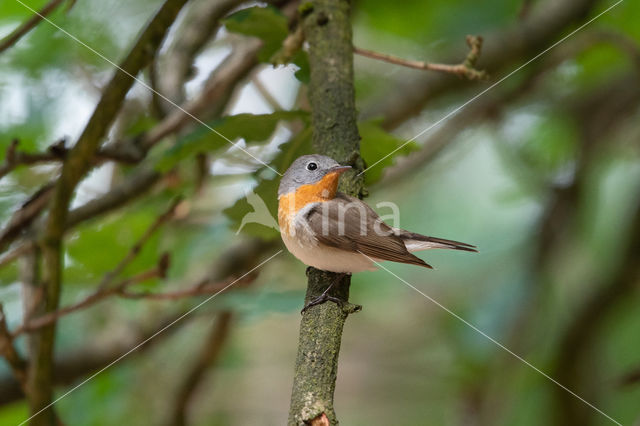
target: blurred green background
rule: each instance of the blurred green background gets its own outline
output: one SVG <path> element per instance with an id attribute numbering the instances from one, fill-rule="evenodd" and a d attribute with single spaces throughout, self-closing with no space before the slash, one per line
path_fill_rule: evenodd
<path id="1" fill-rule="evenodd" d="M 435 270 L 395 264 L 384 265 L 447 309 L 440 307 L 383 270 L 354 275 L 350 299 L 364 310 L 349 318 L 344 331 L 335 400 L 337 415 L 343 425 L 606 425 L 612 422 L 460 320 L 466 320 L 624 425 L 640 424 L 640 225 L 640 2 L 624 1 L 442 122 L 442 118 L 613 4 L 608 1 L 550 0 L 412 1 L 353 0 L 353 45 L 409 59 L 444 62 L 463 60 L 467 33 L 486 37 L 477 68 L 489 71 L 491 80 L 477 82 L 403 67 L 356 56 L 354 66 L 363 155 L 370 165 L 426 129 L 430 129 L 367 174 L 370 205 L 389 200 L 400 207 L 400 227 L 478 245 L 479 253 L 435 251 L 420 254 Z M 305 284 L 304 266 L 286 251 L 264 266 L 253 283 L 228 290 L 197 309 L 152 345 L 131 354 L 55 404 L 62 420 L 68 425 L 167 424 L 183 383 L 222 311 L 233 314 L 218 360 L 204 370 L 188 404 L 187 425 L 278 425 L 286 422 Z M 143 166 L 155 167 L 163 174 L 150 190 L 119 208 L 79 224 L 66 234 L 63 307 L 92 292 L 177 194 L 185 197 L 176 216 L 156 233 L 122 274 L 123 278 L 152 268 L 163 251 L 172 255 L 167 278 L 135 284 L 139 291 L 163 292 L 189 287 L 220 265 L 220 256 L 238 244 L 248 244 L 261 261 L 280 248 L 276 231 L 253 223 L 236 235 L 240 220 L 251 209 L 243 197 L 253 189 L 273 210 L 276 175 L 195 122 L 159 142 L 140 165 L 108 162 L 93 170 L 77 191 L 72 207 L 80 206 L 126 182 Z M 249 42 L 248 34 L 261 36 L 267 46 L 247 75 L 235 82 L 222 108 L 201 115 L 212 126 L 282 172 L 296 155 L 310 151 L 304 55 L 277 69 L 266 63 L 287 33 L 287 1 L 272 8 L 233 13 L 196 53 L 183 98 L 197 97 L 212 70 L 225 65 L 224 57 Z M 24 152 L 41 152 L 61 137 L 73 144 L 90 116 L 114 66 L 44 21 L 0 56 L 0 162 L 14 137 Z M 58 360 L 125 352 L 122 346 L 166 316 L 196 306 L 204 297 L 162 301 L 113 298 L 59 320 L 56 347 Z M 49 18 L 115 63 L 125 56 L 145 23 L 162 4 L 156 0 L 80 0 L 59 6 Z M 0 181 L 0 222 L 4 229 L 19 206 L 60 171 L 56 162 L 18 167 Z M 106 142 L 132 140 L 164 120 L 148 90 L 139 83 L 134 85 Z M 21 324 L 23 309 L 20 260 L 0 268 L 0 298 L 12 329 Z M 18 424 L 28 416 L 25 401 L 3 397 L 11 382 L 8 365 L 0 363 L 0 425 Z M 0 39 L 34 14 L 14 0 L 1 0 Z M 162 77 L 164 62 L 189 15 L 181 16 L 157 57 L 157 70 L 141 73 L 140 79 L 151 83 L 153 72 Z M 79 374 L 55 389 L 60 396 L 89 374 Z M 216 1 L 201 0 L 187 3 L 187 11 Z M 23 354 L 27 349 L 22 336 L 15 343 Z M 238 1 L 228 12 L 253 5 Z M 37 10 L 47 2 L 27 0 Z M 30 237 L 25 231 L 11 247 Z M 277 109 L 300 112 L 274 114 Z"/>

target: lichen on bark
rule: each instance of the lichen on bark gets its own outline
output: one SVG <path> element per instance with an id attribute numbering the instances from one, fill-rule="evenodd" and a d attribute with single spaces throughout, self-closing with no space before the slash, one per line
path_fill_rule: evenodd
<path id="1" fill-rule="evenodd" d="M 346 0 L 315 0 L 302 5 L 300 9 L 305 37 L 307 41 L 311 75 L 309 93 L 312 112 L 313 146 L 316 152 L 332 157 L 340 163 L 353 166 L 353 170 L 343 175 L 340 185 L 340 190 L 354 196 L 361 196 L 363 191 L 363 177 L 358 175 L 365 167 L 360 155 L 359 142 L 360 138 L 357 127 L 353 78 L 353 59 L 350 14 L 350 2 Z M 333 400 L 342 332 L 347 315 L 354 311 L 354 306 L 348 303 L 350 277 L 309 268 L 305 304 L 319 296 L 333 281 L 338 279 L 329 294 L 344 301 L 344 306 L 329 302 L 308 309 L 302 317 L 288 425 L 300 425 L 309 424 L 324 413 L 332 426 L 338 424 L 333 405 Z"/>

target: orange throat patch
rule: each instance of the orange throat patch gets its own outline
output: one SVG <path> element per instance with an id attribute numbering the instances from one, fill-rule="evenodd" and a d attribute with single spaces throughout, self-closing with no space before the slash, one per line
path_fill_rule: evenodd
<path id="1" fill-rule="evenodd" d="M 329 172 L 321 180 L 313 184 L 302 185 L 295 190 L 279 197 L 278 216 L 278 220 L 281 231 L 285 231 L 288 234 L 292 234 L 291 229 L 293 225 L 293 220 L 298 211 L 310 203 L 325 202 L 334 198 L 337 191 L 338 182 L 341 173 L 337 172 Z"/>

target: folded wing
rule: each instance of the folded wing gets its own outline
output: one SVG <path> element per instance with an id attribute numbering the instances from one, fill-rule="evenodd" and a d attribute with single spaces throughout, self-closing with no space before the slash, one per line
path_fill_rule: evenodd
<path id="1" fill-rule="evenodd" d="M 359 252 L 375 260 L 385 260 L 416 265 L 431 268 L 429 264 L 409 252 L 402 237 L 398 235 L 396 230 L 390 227 L 380 220 L 379 216 L 369 206 L 357 199 L 343 194 L 339 193 L 333 200 L 316 204 L 306 215 L 306 222 L 319 242 L 325 245 L 350 252 Z"/>

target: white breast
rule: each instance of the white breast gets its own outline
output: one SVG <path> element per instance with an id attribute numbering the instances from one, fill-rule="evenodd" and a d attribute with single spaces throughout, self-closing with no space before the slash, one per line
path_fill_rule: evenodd
<path id="1" fill-rule="evenodd" d="M 345 273 L 361 272 L 367 270 L 375 270 L 376 266 L 368 257 L 356 252 L 350 252 L 319 244 L 312 232 L 308 229 L 304 218 L 309 208 L 313 206 L 306 206 L 296 214 L 294 221 L 295 236 L 291 236 L 287 231 L 280 232 L 284 243 L 288 250 L 297 258 L 307 265 L 326 271 Z"/>

